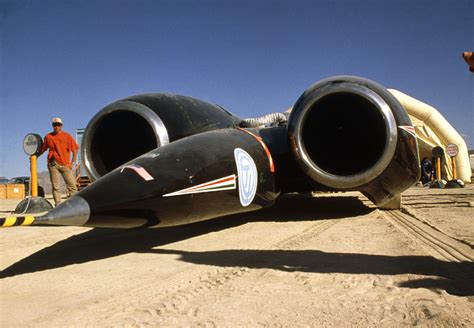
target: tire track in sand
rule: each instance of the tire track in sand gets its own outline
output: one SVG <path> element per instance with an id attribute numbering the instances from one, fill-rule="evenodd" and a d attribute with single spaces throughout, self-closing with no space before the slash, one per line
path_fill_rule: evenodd
<path id="1" fill-rule="evenodd" d="M 474 255 L 471 249 L 466 245 L 437 230 L 436 230 L 424 223 L 408 215 L 403 213 L 399 210 L 383 211 L 379 210 L 380 216 L 388 221 L 404 234 L 419 244 L 432 255 L 438 259 L 461 262 L 474 260 Z"/>
<path id="2" fill-rule="evenodd" d="M 198 278 L 190 277 L 194 281 L 189 281 L 189 285 L 185 286 L 173 286 L 172 291 L 168 290 L 166 296 L 157 302 L 156 298 L 153 304 L 133 309 L 136 305 L 127 308 L 126 312 L 131 314 L 124 317 L 124 313 L 111 314 L 117 311 L 113 304 L 107 305 L 108 318 L 108 322 L 114 321 L 121 322 L 125 319 L 127 323 L 133 326 L 141 326 L 147 323 L 171 325 L 179 324 L 179 321 L 174 322 L 178 316 L 186 316 L 192 323 L 198 316 L 199 312 L 199 308 L 193 305 L 193 300 L 204 294 L 208 294 L 212 290 L 218 289 L 232 281 L 242 277 L 253 270 L 246 267 L 235 267 L 213 268 L 212 267 L 199 274 Z M 316 222 L 299 232 L 270 245 L 267 249 L 290 250 L 296 248 L 302 244 L 315 237 L 337 224 L 337 220 L 322 220 Z M 154 286 L 141 286 L 139 291 L 135 290 L 130 293 L 139 292 L 141 299 L 148 299 L 153 298 L 146 295 Z M 206 322 L 200 322 L 199 325 L 210 326 L 215 326 L 215 322 L 207 318 Z M 186 271 L 195 271 L 197 267 L 193 266 Z M 180 272 L 180 276 L 183 276 L 184 272 Z"/>

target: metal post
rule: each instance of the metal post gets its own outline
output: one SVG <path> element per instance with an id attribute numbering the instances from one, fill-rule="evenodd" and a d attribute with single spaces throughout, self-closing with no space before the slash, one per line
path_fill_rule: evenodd
<path id="1" fill-rule="evenodd" d="M 456 180 L 457 180 L 456 164 L 456 161 L 455 157 L 451 157 L 452 163 L 453 175 L 453 179 Z"/>
<path id="2" fill-rule="evenodd" d="M 38 190 L 37 171 L 37 156 L 32 154 L 30 163 L 31 183 L 31 188 L 30 193 L 31 191 L 31 196 L 34 197 L 38 196 Z"/>
<path id="3" fill-rule="evenodd" d="M 436 173 L 436 178 L 437 180 L 441 180 L 441 158 L 439 157 L 437 158 Z"/>

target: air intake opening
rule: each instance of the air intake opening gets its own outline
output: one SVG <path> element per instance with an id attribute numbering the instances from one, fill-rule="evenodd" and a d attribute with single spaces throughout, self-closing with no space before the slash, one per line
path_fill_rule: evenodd
<path id="1" fill-rule="evenodd" d="M 101 176 L 109 172 L 123 164 L 149 151 L 158 147 L 157 139 L 154 130 L 147 120 L 142 116 L 135 112 L 126 110 L 116 110 L 108 114 L 102 116 L 97 122 L 90 143 L 90 159 L 93 164 L 96 171 Z"/>
<path id="2" fill-rule="evenodd" d="M 383 155 L 387 142 L 387 126 L 383 115 L 378 107 L 368 99 L 358 94 L 346 92 L 336 92 L 323 97 L 314 103 L 309 109 L 302 127 L 302 138 L 306 153 L 314 164 L 327 173 L 342 176 L 348 176 L 357 174 L 369 169 L 376 164 Z"/>

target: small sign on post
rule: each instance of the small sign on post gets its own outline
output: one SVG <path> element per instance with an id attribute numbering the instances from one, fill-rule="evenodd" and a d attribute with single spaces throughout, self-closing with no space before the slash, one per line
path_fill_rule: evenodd
<path id="1" fill-rule="evenodd" d="M 450 156 L 452 165 L 453 177 L 453 179 L 449 181 L 448 182 L 445 187 L 448 188 L 460 188 L 464 187 L 464 182 L 461 180 L 457 179 L 457 173 L 456 160 L 455 156 L 458 154 L 459 150 L 458 146 L 455 144 L 448 144 L 446 147 L 446 153 Z"/>
<path id="2" fill-rule="evenodd" d="M 454 157 L 458 154 L 459 150 L 458 146 L 455 144 L 448 144 L 446 147 L 446 152 L 450 157 Z"/>
<path id="3" fill-rule="evenodd" d="M 23 142 L 23 148 L 25 153 L 29 156 L 33 156 L 38 155 L 41 151 L 43 143 L 43 141 L 40 135 L 31 133 L 25 136 Z"/>
<path id="4" fill-rule="evenodd" d="M 50 210 L 52 206 L 47 200 L 42 197 L 38 197 L 38 189 L 37 166 L 37 157 L 41 152 L 43 145 L 43 140 L 41 136 L 33 133 L 28 133 L 23 140 L 23 150 L 30 158 L 30 196 L 22 200 L 17 206 L 14 212 L 18 214 L 33 213 L 37 213 Z"/>
<path id="5" fill-rule="evenodd" d="M 31 185 L 30 192 L 32 197 L 38 196 L 37 170 L 37 156 L 41 151 L 43 142 L 41 136 L 37 134 L 30 133 L 26 135 L 23 141 L 23 148 L 25 152 L 30 158 L 30 177 L 31 177 L 30 181 Z"/>

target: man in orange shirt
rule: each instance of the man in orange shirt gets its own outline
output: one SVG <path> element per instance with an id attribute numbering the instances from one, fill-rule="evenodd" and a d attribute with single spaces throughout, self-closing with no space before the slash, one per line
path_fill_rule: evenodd
<path id="1" fill-rule="evenodd" d="M 47 150 L 49 150 L 47 158 L 54 199 L 56 207 L 61 202 L 60 183 L 61 174 L 67 186 L 68 194 L 72 196 L 77 190 L 76 183 L 71 170 L 76 162 L 78 146 L 77 144 L 70 134 L 62 130 L 62 126 L 63 124 L 61 118 L 53 118 L 52 122 L 53 132 L 48 133 L 44 138 L 43 147 L 41 152 L 38 157 Z M 70 155 L 71 151 L 73 155 L 72 162 Z"/>

